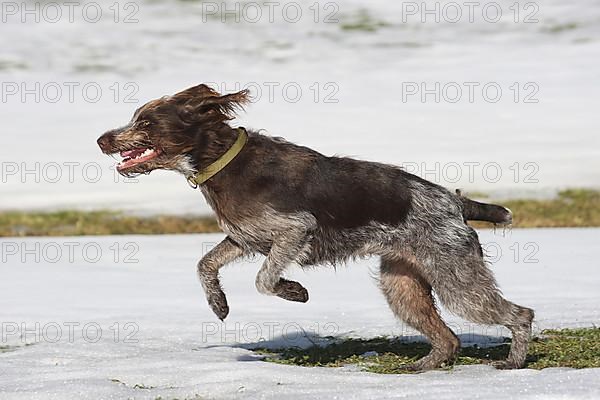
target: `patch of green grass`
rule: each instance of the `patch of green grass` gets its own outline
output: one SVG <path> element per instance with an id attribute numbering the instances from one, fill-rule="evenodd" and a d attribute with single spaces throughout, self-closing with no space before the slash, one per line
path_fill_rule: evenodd
<path id="1" fill-rule="evenodd" d="M 366 9 L 360 9 L 357 13 L 343 18 L 340 23 L 340 28 L 345 31 L 353 31 L 374 32 L 379 29 L 383 27 L 389 26 L 389 24 L 383 21 L 375 19 Z"/>
<path id="2" fill-rule="evenodd" d="M 600 227 L 600 191 L 591 189 L 567 189 L 559 192 L 557 197 L 549 199 L 520 199 L 497 201 L 487 199 L 482 201 L 500 204 L 511 209 L 513 213 L 513 227 L 520 228 L 563 227 Z M 473 227 L 489 227 L 490 223 L 480 222 L 472 222 Z M 467 197 L 481 197 L 472 194 L 468 192 Z"/>
<path id="3" fill-rule="evenodd" d="M 13 346 L 1 345 L 0 346 L 0 353 L 9 352 L 14 350 L 15 348 Z"/>
<path id="4" fill-rule="evenodd" d="M 107 211 L 72 211 L 40 212 L 0 212 L 0 237 L 17 236 L 70 236 L 93 235 L 144 234 L 197 233 L 219 232 L 219 229 L 215 219 L 211 217 L 169 216 L 165 215 L 148 217 L 134 216 L 119 212 Z"/>
<path id="5" fill-rule="evenodd" d="M 24 70 L 28 68 L 28 65 L 22 62 L 18 62 L 6 60 L 0 60 L 0 71 L 9 70 Z"/>
<path id="6" fill-rule="evenodd" d="M 569 22 L 571 23 L 559 24 L 548 27 L 547 26 L 544 30 L 549 33 L 560 33 L 565 31 L 572 30 L 576 29 L 579 26 L 574 22 Z"/>
<path id="7" fill-rule="evenodd" d="M 596 190 L 582 189 L 570 189 L 559 192 L 558 197 L 553 199 L 543 200 L 510 200 L 502 203 L 513 211 L 514 227 L 596 227 L 600 226 L 600 191 Z"/>
<path id="8" fill-rule="evenodd" d="M 95 73 L 110 72 L 115 70 L 114 66 L 106 64 L 94 63 L 90 63 L 86 64 L 78 64 L 73 67 L 76 72 L 89 73 Z"/>
<path id="9" fill-rule="evenodd" d="M 214 217 L 161 215 L 144 217 L 131 215 L 116 211 L 84 211 L 66 210 L 53 212 L 30 212 L 12 211 L 0 212 L 0 237 L 31 236 L 70 236 L 93 235 L 149 234 L 208 233 L 221 232 Z M 502 205 L 508 207 L 513 211 L 514 227 L 520 228 L 541 227 L 600 227 L 600 191 L 587 189 L 568 189 L 560 192 L 556 198 L 544 200 L 530 199 L 499 201 Z M 484 198 L 484 193 L 467 193 L 469 197 Z M 488 223 L 473 222 L 474 227 L 491 227 Z M 495 202 L 486 198 L 485 202 Z"/>
<path id="10" fill-rule="evenodd" d="M 489 194 L 483 192 L 477 191 L 469 191 L 468 193 L 464 193 L 470 198 L 475 199 L 479 199 L 481 200 L 490 198 Z"/>
<path id="11" fill-rule="evenodd" d="M 324 346 L 312 346 L 306 349 L 296 348 L 288 348 L 273 350 L 261 348 L 253 350 L 265 356 L 264 361 L 291 365 L 306 366 L 339 367 L 353 364 L 366 371 L 385 374 L 410 373 L 404 369 L 407 365 L 426 355 L 431 349 L 430 345 L 423 343 L 408 343 L 392 338 L 381 337 L 367 340 L 361 339 L 347 339 Z M 593 368 L 600 367 L 600 328 L 583 328 L 579 329 L 546 330 L 532 340 L 526 362 L 526 368 L 539 369 L 550 367 Z M 507 339 L 507 343 L 491 347 L 470 346 L 462 348 L 455 365 L 487 364 L 507 357 L 510 343 Z"/>
<path id="12" fill-rule="evenodd" d="M 588 368 L 596 368 L 600 367 L 600 328 L 585 328 L 579 329 L 545 330 L 542 334 L 531 342 L 529 354 L 533 355 L 535 359 L 529 360 L 528 367 L 538 369 L 553 367 Z"/>
<path id="13" fill-rule="evenodd" d="M 23 345 L 0 345 L 0 354 L 3 353 L 15 351 L 26 347 L 34 345 L 36 343 L 26 343 Z"/>

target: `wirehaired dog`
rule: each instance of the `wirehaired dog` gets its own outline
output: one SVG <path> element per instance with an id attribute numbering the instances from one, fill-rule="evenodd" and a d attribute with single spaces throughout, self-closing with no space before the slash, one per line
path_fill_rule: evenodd
<path id="1" fill-rule="evenodd" d="M 447 309 L 475 323 L 504 325 L 511 330 L 513 339 L 508 359 L 497 366 L 504 368 L 520 368 L 524 363 L 534 314 L 532 310 L 512 303 L 501 295 L 491 271 L 486 265 L 477 234 L 466 221 L 477 219 L 500 223 L 511 223 L 511 212 L 500 206 L 475 202 L 411 174 L 395 166 L 340 157 L 327 157 L 309 148 L 240 128 L 233 128 L 227 123 L 249 99 L 246 91 L 222 95 L 205 85 L 198 85 L 176 94 L 151 101 L 137 110 L 127 126 L 104 133 L 97 142 L 105 154 L 120 153 L 124 160 L 116 167 L 123 176 L 147 173 L 155 169 L 175 170 L 186 176 L 188 181 L 200 188 L 227 237 L 206 254 L 197 265 L 198 273 L 210 307 L 221 320 L 228 316 L 229 308 L 219 280 L 219 268 L 243 256 L 258 253 L 267 256 L 254 282 L 260 293 L 278 296 L 289 301 L 306 302 L 309 294 L 301 284 L 284 278 L 284 272 L 292 264 L 303 266 L 340 263 L 350 258 L 376 255 L 381 257 L 380 286 L 395 316 L 424 334 L 431 341 L 432 351 L 410 367 L 415 370 L 436 368 L 454 359 L 460 347 L 459 339 L 442 321 L 434 303 L 432 289 Z"/>

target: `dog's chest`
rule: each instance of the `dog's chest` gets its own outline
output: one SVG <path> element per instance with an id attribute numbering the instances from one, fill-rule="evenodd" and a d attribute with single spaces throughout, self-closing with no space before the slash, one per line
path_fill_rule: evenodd
<path id="1" fill-rule="evenodd" d="M 215 212 L 218 225 L 225 233 L 229 234 L 232 228 L 235 228 L 231 222 L 232 216 L 228 213 L 223 201 L 218 194 L 204 186 L 201 186 L 201 190 L 207 202 L 213 210 Z"/>
<path id="2" fill-rule="evenodd" d="M 268 251 L 272 242 L 273 231 L 269 226 L 268 218 L 264 218 L 261 212 L 253 215 L 245 210 L 232 210 L 224 205 L 224 200 L 216 193 L 205 187 L 201 187 L 202 192 L 208 203 L 216 214 L 217 222 L 221 230 L 237 242 L 245 247 L 260 251 Z"/>

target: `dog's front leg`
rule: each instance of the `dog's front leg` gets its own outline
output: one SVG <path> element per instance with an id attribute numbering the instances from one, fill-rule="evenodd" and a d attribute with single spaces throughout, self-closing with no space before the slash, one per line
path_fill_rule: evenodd
<path id="1" fill-rule="evenodd" d="M 256 287 L 260 293 L 270 295 L 275 295 L 289 301 L 304 302 L 308 301 L 308 292 L 302 285 L 297 282 L 284 279 L 281 276 L 287 266 L 297 260 L 301 256 L 301 252 L 308 240 L 308 236 L 303 228 L 296 230 L 291 230 L 281 235 L 274 241 L 267 257 L 256 277 Z"/>
<path id="2" fill-rule="evenodd" d="M 219 319 L 224 320 L 229 312 L 226 296 L 222 289 L 220 282 L 218 273 L 220 268 L 229 263 L 242 256 L 244 252 L 242 248 L 235 243 L 231 238 L 227 237 L 218 244 L 205 255 L 199 262 L 197 266 L 197 271 L 209 305 Z"/>

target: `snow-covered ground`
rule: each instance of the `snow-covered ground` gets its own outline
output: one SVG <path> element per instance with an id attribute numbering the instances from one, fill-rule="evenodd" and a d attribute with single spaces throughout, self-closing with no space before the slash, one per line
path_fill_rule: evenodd
<path id="1" fill-rule="evenodd" d="M 223 237 L 219 235 L 188 235 L 184 236 L 124 236 L 73 238 L 4 238 L 0 243 L 3 258 L 0 264 L 0 313 L 2 344 L 13 350 L 0 353 L 0 399 L 119 399 L 192 398 L 196 395 L 209 399 L 234 398 L 317 398 L 360 399 L 391 398 L 448 399 L 600 399 L 600 369 L 562 369 L 499 371 L 487 366 L 459 366 L 451 372 L 437 371 L 416 375 L 378 375 L 347 368 L 336 369 L 287 366 L 262 362 L 248 347 L 304 345 L 325 336 L 415 335 L 395 321 L 372 279 L 377 264 L 375 259 L 363 260 L 339 269 L 291 270 L 290 275 L 307 286 L 312 299 L 303 305 L 257 294 L 253 281 L 261 259 L 247 260 L 224 269 L 222 276 L 232 313 L 223 324 L 210 312 L 194 272 L 197 259 Z M 599 325 L 600 319 L 600 298 L 597 254 L 600 229 L 527 229 L 505 232 L 482 231 L 481 237 L 492 259 L 494 271 L 507 298 L 536 309 L 536 329 Z M 498 327 L 484 328 L 447 315 L 443 316 L 467 343 L 496 343 L 506 332 Z"/>

